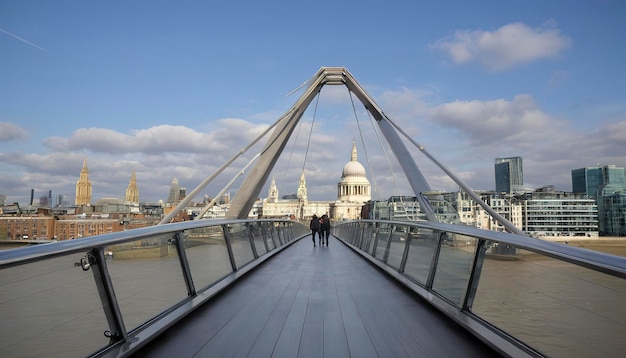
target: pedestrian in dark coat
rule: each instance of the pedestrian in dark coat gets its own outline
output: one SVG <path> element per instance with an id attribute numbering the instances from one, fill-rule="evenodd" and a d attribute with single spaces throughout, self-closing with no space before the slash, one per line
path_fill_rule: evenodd
<path id="1" fill-rule="evenodd" d="M 310 227 L 312 234 L 313 245 L 315 246 L 315 239 L 317 233 L 319 236 L 319 240 L 321 241 L 320 223 L 320 219 L 314 214 L 312 218 L 310 223 Z"/>
<path id="2" fill-rule="evenodd" d="M 330 224 L 330 220 L 328 216 L 329 215 L 324 214 L 322 217 L 321 222 L 321 230 L 320 235 L 322 239 L 322 244 L 323 244 L 325 240 L 326 246 L 328 246 L 328 241 L 330 234 L 330 228 L 331 228 Z"/>

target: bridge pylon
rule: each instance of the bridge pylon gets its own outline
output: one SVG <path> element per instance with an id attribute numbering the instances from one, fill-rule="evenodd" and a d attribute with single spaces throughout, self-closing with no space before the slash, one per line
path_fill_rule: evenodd
<path id="1" fill-rule="evenodd" d="M 230 208 L 226 215 L 227 218 L 246 218 L 281 153 L 305 111 L 324 85 L 345 85 L 361 102 L 376 120 L 381 131 L 398 159 L 421 206 L 425 212 L 429 220 L 437 220 L 428 202 L 420 193 L 430 191 L 430 186 L 400 138 L 397 132 L 384 113 L 345 67 L 323 67 L 305 84 L 308 84 L 305 91 L 292 107 L 279 119 L 271 136 L 264 147 L 255 166 L 251 169 L 231 203 Z"/>

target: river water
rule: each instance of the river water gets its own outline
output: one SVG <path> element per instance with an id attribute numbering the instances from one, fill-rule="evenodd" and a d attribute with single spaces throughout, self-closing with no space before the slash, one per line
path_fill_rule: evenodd
<path id="1" fill-rule="evenodd" d="M 594 356 L 616 357 L 626 349 L 626 311 L 623 307 L 626 297 L 626 281 L 538 255 L 530 254 L 517 261 L 485 260 L 472 309 L 473 313 L 552 357 L 585 357 Z M 106 324 L 91 272 L 86 272 L 72 265 L 81 255 L 74 255 L 31 265 L 25 271 L 18 267 L 0 271 L 0 310 L 2 317 L 0 328 L 0 351 L 10 356 L 24 356 L 23 344 L 27 344 L 33 356 L 82 356 L 93 351 L 93 347 L 106 345 L 107 339 L 103 334 Z M 186 290 L 180 279 L 178 257 L 170 255 L 154 260 L 117 260 L 110 262 L 111 273 L 118 284 L 116 293 L 123 304 L 127 328 L 136 327 L 156 312 L 160 312 L 185 296 Z M 568 244 L 620 256 L 626 257 L 626 237 L 623 242 L 616 240 L 573 241 Z M 62 341 L 61 328 L 65 327 L 78 330 L 73 333 L 71 341 Z M 230 270 L 228 262 L 210 266 L 221 267 L 225 271 L 207 270 L 219 276 Z M 55 314 L 67 319 L 67 324 L 59 327 Z M 198 247 L 186 253 L 193 262 Z M 208 255 L 203 251 L 197 262 L 204 264 Z M 39 331 L 34 332 L 28 320 L 36 322 Z M 224 249 L 216 251 L 216 255 L 225 260 Z M 60 349 L 55 355 L 51 349 L 53 345 Z M 85 342 L 85 347 L 77 347 L 77 341 Z M 15 248 L 11 245 L 3 245 L 0 249 Z M 148 292 L 147 298 L 136 292 Z M 16 343 L 15 337 L 21 337 L 22 343 Z M 152 304 L 150 298 L 160 298 Z"/>

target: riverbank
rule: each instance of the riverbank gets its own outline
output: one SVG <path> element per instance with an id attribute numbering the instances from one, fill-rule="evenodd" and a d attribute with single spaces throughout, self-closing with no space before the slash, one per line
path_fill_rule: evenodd
<path id="1" fill-rule="evenodd" d="M 560 243 L 572 246 L 580 247 L 592 250 L 611 254 L 626 257 L 626 237 L 599 237 L 595 238 L 581 237 L 552 237 L 550 238 L 542 238 L 543 240 Z"/>

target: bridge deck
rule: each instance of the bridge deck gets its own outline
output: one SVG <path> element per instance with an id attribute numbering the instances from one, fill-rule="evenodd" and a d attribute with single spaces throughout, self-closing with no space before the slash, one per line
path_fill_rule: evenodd
<path id="1" fill-rule="evenodd" d="M 495 352 L 472 336 L 427 303 L 400 286 L 339 241 L 331 238 L 329 247 L 313 247 L 310 236 L 295 243 L 251 273 L 230 289 L 174 326 L 140 352 L 137 356 L 162 357 L 402 357 L 481 357 L 498 356 Z"/>

